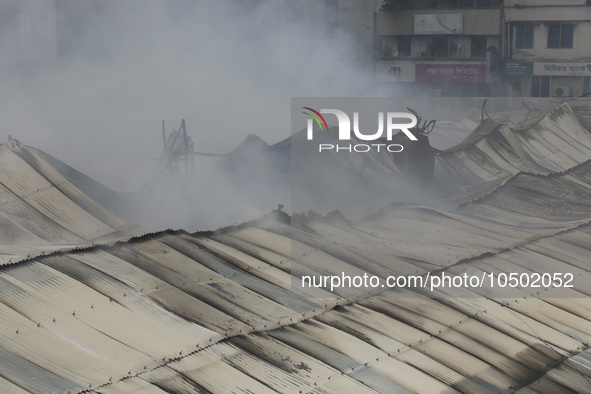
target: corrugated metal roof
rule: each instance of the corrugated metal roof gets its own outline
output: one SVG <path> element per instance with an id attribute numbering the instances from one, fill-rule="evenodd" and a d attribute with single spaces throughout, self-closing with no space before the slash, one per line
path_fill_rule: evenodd
<path id="1" fill-rule="evenodd" d="M 233 392 L 401 392 L 591 392 L 591 285 L 588 258 L 590 251 L 591 227 L 589 206 L 591 161 L 557 172 L 555 168 L 509 177 L 449 210 L 394 204 L 359 222 L 350 222 L 337 213 L 325 216 L 314 214 L 289 216 L 275 211 L 262 219 L 215 231 L 190 234 L 180 231 L 153 233 L 112 244 L 89 245 L 78 250 L 65 249 L 0 266 L 0 389 L 4 392 Z M 314 298 L 296 288 L 292 273 L 304 268 L 314 272 L 366 272 L 381 276 L 396 274 L 480 274 L 512 272 L 573 272 L 574 288 L 556 292 L 518 287 L 506 292 L 485 286 L 480 289 L 422 289 L 398 288 L 387 290 L 321 289 Z M 67 220 L 82 220 L 98 229 L 115 228 L 119 223 L 74 191 L 58 192 L 54 185 L 12 151 L 17 146 L 0 150 L 4 177 L 14 177 L 17 170 L 27 172 L 27 181 L 1 181 L 10 197 L 49 219 L 60 212 L 43 206 L 52 203 L 66 211 L 61 226 L 64 233 L 77 234 Z M 32 197 L 45 181 L 53 192 Z M 33 225 L 30 234 L 49 243 Z M 25 225 L 14 222 L 14 230 L 24 234 Z M 21 190 L 32 195 L 26 199 L 13 197 Z M 553 139 L 542 132 L 545 142 Z"/>
<path id="2" fill-rule="evenodd" d="M 422 204 L 432 205 L 441 204 L 443 200 L 452 204 L 465 202 L 487 193 L 518 173 L 524 173 L 545 175 L 565 171 L 588 160 L 591 156 L 591 134 L 584 125 L 589 123 L 572 108 L 566 101 L 545 112 L 532 110 L 522 121 L 511 127 L 488 118 L 471 133 L 462 143 L 445 150 L 433 150 L 435 155 L 433 180 L 428 187 L 417 185 L 399 167 L 385 150 L 359 155 L 340 155 L 333 152 L 326 152 L 321 161 L 312 160 L 308 165 L 305 160 L 298 164 L 292 179 L 297 187 L 296 193 L 303 196 L 308 174 L 316 167 L 329 168 L 331 176 L 348 181 L 351 189 L 361 182 L 377 194 L 382 193 L 395 197 L 397 201 L 418 201 Z M 436 140 L 446 137 L 457 139 L 456 133 L 450 133 L 447 121 L 440 130 L 430 134 L 429 139 Z M 309 158 L 304 154 L 307 144 L 294 144 L 296 151 L 295 158 Z M 335 138 L 336 132 L 323 134 L 323 138 Z M 322 190 L 322 180 L 314 187 Z M 296 134 L 291 138 L 304 138 Z M 365 197 L 369 198 L 373 194 L 369 193 Z M 354 140 L 358 143 L 365 143 L 360 140 Z M 446 134 L 437 137 L 437 133 Z M 361 192 L 359 198 L 364 196 Z"/>
<path id="3" fill-rule="evenodd" d="M 22 257 L 19 245 L 27 245 L 28 251 L 24 256 L 32 253 L 55 249 L 55 245 L 81 245 L 93 240 L 121 237 L 131 226 L 103 208 L 75 187 L 61 175 L 52 166 L 39 151 L 25 146 L 14 139 L 0 146 L 0 264 Z"/>
<path id="4" fill-rule="evenodd" d="M 289 291 L 282 260 L 288 259 L 288 239 L 282 234 L 291 227 L 278 221 L 265 220 L 218 232 L 197 234 L 171 233 L 154 234 L 111 246 L 99 246 L 76 252 L 63 252 L 4 267 L 0 274 L 1 349 L 8 355 L 22 358 L 21 375 L 2 367 L 1 377 L 27 390 L 42 391 L 23 377 L 34 369 L 43 372 L 35 383 L 59 391 L 101 387 L 100 391 L 121 392 L 183 388 L 223 392 L 307 391 L 334 392 L 338 387 L 351 392 L 419 392 L 458 391 L 467 392 L 506 391 L 531 385 L 538 379 L 557 375 L 552 382 L 562 387 L 559 381 L 570 372 L 571 359 L 589 346 L 591 305 L 586 297 L 573 300 L 540 300 L 532 298 L 453 298 L 431 299 L 401 288 L 352 301 L 334 294 L 332 303 L 299 296 Z M 380 238 L 365 235 L 369 228 L 385 228 L 386 214 L 359 225 L 335 223 L 317 218 L 306 223 L 315 231 L 302 232 L 297 241 L 314 249 L 322 242 L 328 245 L 322 253 L 350 264 L 358 256 L 391 258 L 396 247 L 379 248 Z M 492 255 L 483 253 L 465 262 L 466 253 L 455 256 L 447 271 L 481 270 L 513 263 L 509 270 L 540 264 L 540 248 L 548 248 L 556 255 L 589 231 L 586 224 L 565 233 L 529 238 L 516 245 L 504 245 Z M 553 256 L 553 264 L 568 264 L 570 271 L 590 253 L 579 245 L 562 261 Z M 465 218 L 436 214 L 441 219 L 461 227 Z M 588 280 L 576 281 L 576 291 L 589 293 Z M 462 247 L 472 254 L 484 245 L 467 242 Z M 428 252 L 424 261 L 413 266 L 425 273 L 430 258 Z M 335 244 L 330 235 L 337 239 L 347 232 L 346 244 Z M 414 259 L 421 259 L 421 251 L 414 251 Z M 582 381 L 576 388 L 591 388 Z M 377 249 L 368 254 L 361 247 Z M 583 278 L 590 273 L 578 268 Z"/>
<path id="5" fill-rule="evenodd" d="M 437 154 L 434 180 L 438 186 L 447 190 L 510 176 L 519 172 L 542 174 L 564 171 L 591 158 L 591 134 L 583 126 L 569 104 L 564 102 L 547 113 L 530 117 L 526 122 L 519 124 L 512 129 L 502 124 L 486 128 L 486 133 L 457 146 Z"/>

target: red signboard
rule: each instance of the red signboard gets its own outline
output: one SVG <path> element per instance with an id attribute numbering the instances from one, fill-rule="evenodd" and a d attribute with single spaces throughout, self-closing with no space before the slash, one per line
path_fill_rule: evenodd
<path id="1" fill-rule="evenodd" d="M 415 82 L 485 82 L 486 78 L 486 64 L 415 64 Z"/>

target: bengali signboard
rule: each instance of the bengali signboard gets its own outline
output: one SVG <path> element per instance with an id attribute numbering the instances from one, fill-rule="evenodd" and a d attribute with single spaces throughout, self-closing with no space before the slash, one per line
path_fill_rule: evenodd
<path id="1" fill-rule="evenodd" d="M 575 62 L 538 62 L 533 64 L 533 74 L 537 76 L 591 76 L 591 63 Z"/>
<path id="2" fill-rule="evenodd" d="M 414 34 L 417 35 L 444 34 L 463 34 L 463 13 L 449 13 L 447 14 L 414 14 Z"/>
<path id="3" fill-rule="evenodd" d="M 415 64 L 415 78 L 416 82 L 486 82 L 486 64 Z"/>
<path id="4" fill-rule="evenodd" d="M 533 75 L 533 63 L 529 62 L 508 62 L 503 64 L 502 70 L 502 74 L 506 76 L 529 76 Z"/>

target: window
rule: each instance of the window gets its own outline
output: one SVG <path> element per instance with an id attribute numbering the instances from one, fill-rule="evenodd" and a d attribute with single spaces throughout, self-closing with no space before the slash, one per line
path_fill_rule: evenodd
<path id="1" fill-rule="evenodd" d="M 411 56 L 411 36 L 387 36 L 383 38 L 382 45 L 382 56 L 387 58 L 390 57 L 400 57 Z"/>
<path id="2" fill-rule="evenodd" d="M 428 53 L 428 57 L 449 57 L 448 50 L 448 36 L 432 36 L 429 38 Z"/>
<path id="3" fill-rule="evenodd" d="M 590 88 L 591 82 L 591 77 L 587 77 L 589 76 L 583 78 L 583 95 L 591 93 L 591 86 Z"/>
<path id="4" fill-rule="evenodd" d="M 411 54 L 411 37 L 409 36 L 399 36 L 397 41 L 397 46 L 398 56 L 410 56 Z"/>
<path id="5" fill-rule="evenodd" d="M 533 48 L 533 25 L 529 24 L 521 24 L 516 26 L 515 35 L 516 33 L 515 42 L 515 48 L 521 49 L 522 48 Z"/>
<path id="6" fill-rule="evenodd" d="M 487 37 L 485 36 L 475 36 L 471 37 L 471 57 L 485 57 L 486 55 L 486 49 Z"/>
<path id="7" fill-rule="evenodd" d="M 548 26 L 548 37 L 547 48 L 573 48 L 573 36 L 574 24 L 554 24 Z"/>
<path id="8" fill-rule="evenodd" d="M 422 53 L 421 56 L 430 58 L 463 57 L 486 57 L 487 47 L 487 36 L 443 35 L 435 35 L 426 37 L 426 52 Z M 410 40 L 408 44 L 400 40 L 398 50 L 401 56 L 409 56 L 404 54 L 405 45 L 410 45 Z"/>
<path id="9" fill-rule="evenodd" d="M 550 89 L 550 77 L 533 76 L 531 80 L 531 97 L 549 97 Z"/>
<path id="10" fill-rule="evenodd" d="M 459 36 L 450 36 L 450 57 L 466 57 L 468 53 L 469 49 L 469 40 L 466 36 L 462 36 L 458 35 Z"/>
<path id="11" fill-rule="evenodd" d="M 426 57 L 434 58 L 457 57 L 486 57 L 487 43 L 487 36 L 441 35 L 435 35 L 433 36 L 427 36 L 426 45 L 427 51 L 421 56 Z"/>
<path id="12" fill-rule="evenodd" d="M 382 56 L 385 57 L 390 57 L 394 56 L 392 42 L 392 40 L 388 37 L 389 38 L 384 38 L 382 44 Z"/>

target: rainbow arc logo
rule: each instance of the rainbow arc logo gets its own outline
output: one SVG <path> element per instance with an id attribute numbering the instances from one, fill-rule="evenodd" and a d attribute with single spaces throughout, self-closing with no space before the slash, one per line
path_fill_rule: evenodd
<path id="1" fill-rule="evenodd" d="M 314 113 L 305 112 L 301 112 L 313 118 L 319 126 L 322 132 L 323 128 L 321 121 L 320 123 L 320 118 L 324 124 L 324 125 L 328 131 L 328 127 L 326 122 L 323 116 L 317 111 L 309 107 L 301 107 Z"/>

